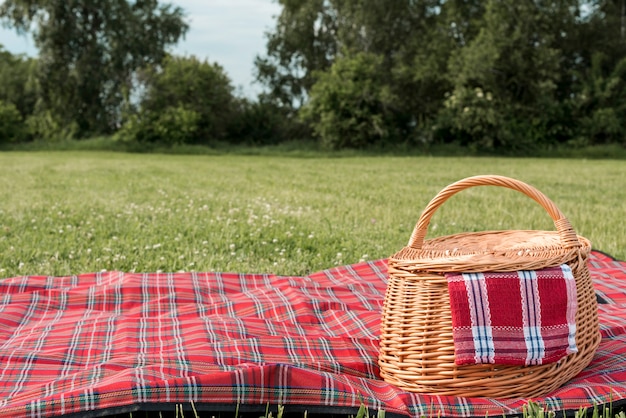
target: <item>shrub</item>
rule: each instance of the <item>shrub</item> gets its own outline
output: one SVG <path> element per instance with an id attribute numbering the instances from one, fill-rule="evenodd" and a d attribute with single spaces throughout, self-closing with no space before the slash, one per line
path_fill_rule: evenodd
<path id="1" fill-rule="evenodd" d="M 64 140 L 77 138 L 78 126 L 76 122 L 69 121 L 65 123 L 62 122 L 57 118 L 48 110 L 37 111 L 26 119 L 26 127 L 29 137 L 42 140 L 49 142 L 58 142 Z"/>
<path id="2" fill-rule="evenodd" d="M 398 135 L 393 110 L 394 97 L 382 76 L 381 67 L 383 63 L 382 57 L 369 53 L 360 53 L 354 56 L 338 58 L 329 71 L 317 73 L 317 80 L 310 92 L 310 100 L 301 110 L 300 114 L 303 120 L 308 122 L 325 147 L 336 149 L 343 148 L 361 148 L 369 145 L 383 143 Z"/>
<path id="3" fill-rule="evenodd" d="M 25 138 L 26 130 L 19 111 L 14 104 L 4 102 L 0 100 L 0 143 L 15 142 L 19 142 Z"/>
<path id="4" fill-rule="evenodd" d="M 159 126 L 154 128 L 154 136 L 161 138 L 168 137 L 167 142 L 204 142 L 224 139 L 233 114 L 233 90 L 230 80 L 221 66 L 200 60 L 195 57 L 182 57 L 170 56 L 164 62 L 162 67 L 147 69 L 141 75 L 145 90 L 140 102 L 140 119 L 147 121 L 158 121 Z M 174 132 L 182 128 L 180 135 Z M 143 127 L 144 132 L 150 127 Z"/>
<path id="5" fill-rule="evenodd" d="M 152 143 L 159 143 L 168 145 L 181 144 L 195 142 L 197 139 L 199 120 L 200 118 L 197 112 L 185 108 L 181 106 L 172 106 L 165 108 L 162 113 L 151 112 L 147 112 L 131 115 L 119 131 L 115 135 L 116 140 L 127 142 Z"/>
<path id="6" fill-rule="evenodd" d="M 592 59 L 592 67 L 587 78 L 581 82 L 582 86 L 581 92 L 575 97 L 574 102 L 576 113 L 576 118 L 579 122 L 579 131 L 580 135 L 576 142 L 585 145 L 593 145 L 611 143 L 626 145 L 626 58 L 619 60 L 614 67 L 607 63 L 606 57 L 600 53 L 596 53 Z"/>
<path id="7" fill-rule="evenodd" d="M 228 131 L 228 141 L 234 143 L 242 143 L 252 145 L 271 145 L 283 142 L 290 137 L 288 134 L 294 131 L 294 123 L 287 111 L 279 106 L 275 103 L 263 100 L 261 97 L 259 101 L 253 101 L 243 98 L 238 100 Z"/>

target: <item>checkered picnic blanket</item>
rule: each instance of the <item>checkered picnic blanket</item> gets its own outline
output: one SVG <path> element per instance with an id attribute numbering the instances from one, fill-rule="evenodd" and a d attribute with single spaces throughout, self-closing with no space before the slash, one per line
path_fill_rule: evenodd
<path id="1" fill-rule="evenodd" d="M 175 404 L 193 405 L 200 410 L 272 405 L 284 405 L 287 412 L 305 410 L 330 413 L 353 412 L 363 403 L 371 410 L 383 409 L 390 415 L 431 416 L 451 416 L 520 415 L 525 399 L 475 399 L 407 393 L 381 380 L 377 364 L 379 323 L 386 284 L 386 260 L 381 260 L 330 269 L 304 277 L 215 273 L 137 274 L 111 272 L 64 277 L 19 277 L 0 281 L 0 417 L 50 417 L 64 414 L 129 410 L 133 408 L 173 410 Z M 603 340 L 591 365 L 572 381 L 544 398 L 535 400 L 552 410 L 570 410 L 610 402 L 626 401 L 626 264 L 594 251 L 588 261 L 601 304 L 599 308 Z"/>

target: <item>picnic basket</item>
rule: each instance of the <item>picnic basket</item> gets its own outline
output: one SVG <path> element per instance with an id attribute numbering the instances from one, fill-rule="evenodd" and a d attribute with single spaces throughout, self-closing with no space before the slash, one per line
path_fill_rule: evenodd
<path id="1" fill-rule="evenodd" d="M 592 246 L 588 240 L 576 234 L 570 223 L 552 201 L 535 188 L 520 181 L 502 176 L 476 176 L 461 180 L 446 187 L 433 198 L 423 211 L 412 233 L 408 245 L 391 257 L 388 262 L 388 283 L 382 312 L 379 363 L 381 377 L 387 382 L 409 392 L 427 393 L 468 397 L 530 398 L 544 395 L 559 387 L 576 375 L 589 364 L 600 341 L 596 298 L 586 261 Z M 572 271 L 576 285 L 577 310 L 575 319 L 577 351 L 554 363 L 527 366 L 486 364 L 456 365 L 455 360 L 450 301 L 445 272 L 502 272 L 524 270 L 536 270 L 568 263 Z M 451 196 L 468 188 L 487 185 L 503 187 L 518 191 L 538 202 L 554 221 L 556 231 L 511 230 L 462 233 L 425 240 L 428 226 L 433 215 Z"/>

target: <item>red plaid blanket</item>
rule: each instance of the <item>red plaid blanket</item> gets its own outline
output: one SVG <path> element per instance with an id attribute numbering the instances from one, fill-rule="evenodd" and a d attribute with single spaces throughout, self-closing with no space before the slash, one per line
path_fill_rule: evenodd
<path id="1" fill-rule="evenodd" d="M 576 324 L 575 319 L 577 304 L 575 279 L 569 266 L 563 266 L 533 271 L 470 273 L 456 273 L 446 274 L 450 296 L 456 364 L 489 364 L 538 365 L 557 361 L 567 355 L 577 352 L 575 337 Z"/>
<path id="2" fill-rule="evenodd" d="M 215 273 L 139 274 L 112 272 L 64 277 L 19 277 L 0 281 L 0 417 L 50 417 L 64 414 L 130 410 L 173 410 L 176 404 L 193 405 L 198 409 L 246 408 L 284 405 L 286 412 L 305 410 L 330 413 L 352 413 L 363 403 L 371 410 L 384 409 L 390 414 L 414 416 L 451 416 L 520 415 L 525 399 L 473 399 L 406 393 L 380 380 L 377 363 L 379 322 L 386 283 L 386 262 L 382 260 L 331 269 L 304 277 Z M 611 401 L 618 404 L 626 398 L 626 265 L 594 251 L 589 263 L 599 297 L 607 303 L 599 305 L 603 339 L 593 363 L 571 382 L 538 401 L 551 410 L 571 410 Z"/>

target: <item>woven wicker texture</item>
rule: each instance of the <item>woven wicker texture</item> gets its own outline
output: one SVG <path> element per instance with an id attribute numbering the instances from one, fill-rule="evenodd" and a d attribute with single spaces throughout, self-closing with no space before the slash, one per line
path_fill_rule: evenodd
<path id="1" fill-rule="evenodd" d="M 554 203 L 538 190 L 520 181 L 500 176 L 475 176 L 451 184 L 435 196 L 424 210 L 417 223 L 407 246 L 390 258 L 388 264 L 389 280 L 382 313 L 379 362 L 382 379 L 407 391 L 469 397 L 539 397 L 554 390 L 576 375 L 590 363 L 600 341 L 596 298 L 586 261 L 591 248 L 590 241 L 576 234 L 570 223 Z M 576 282 L 578 307 L 576 318 L 578 353 L 571 354 L 558 362 L 534 366 L 480 365 L 455 365 L 451 310 L 445 272 L 469 272 L 535 270 L 559 265 L 564 263 L 571 267 Z M 429 222 L 439 207 L 455 194 L 470 187 L 486 185 L 499 186 L 519 191 L 539 203 L 553 219 L 556 231 L 535 231 L 517 230 L 464 233 L 425 240 Z"/>

